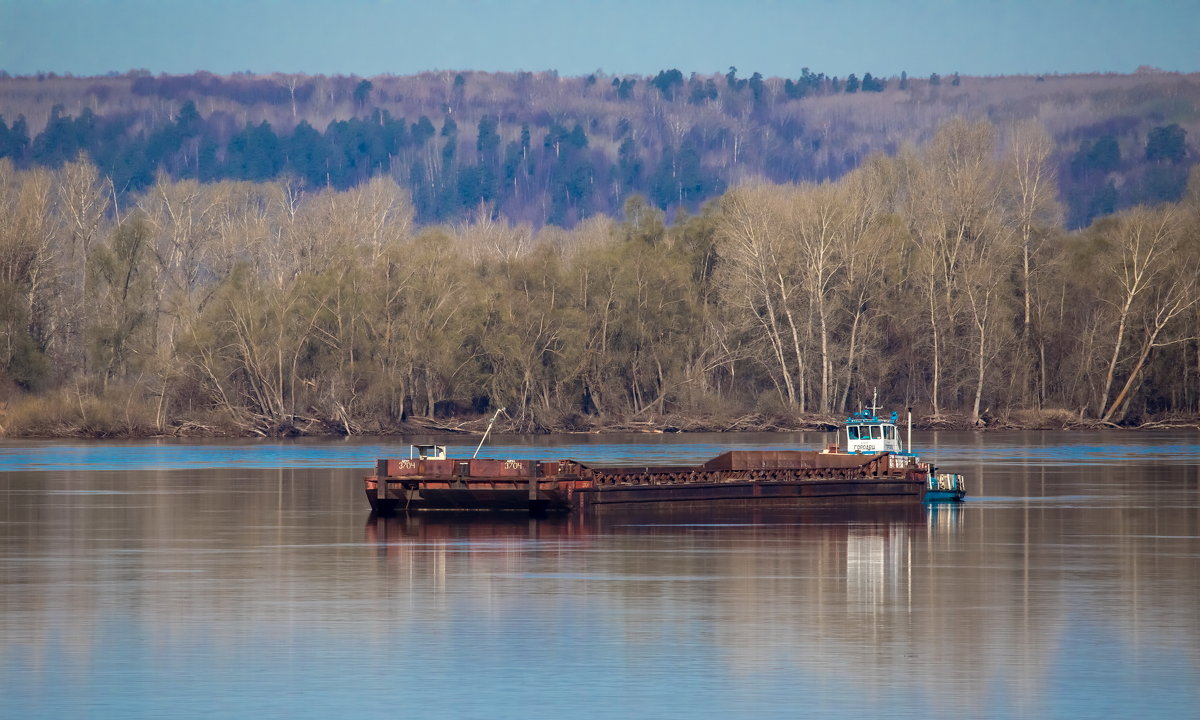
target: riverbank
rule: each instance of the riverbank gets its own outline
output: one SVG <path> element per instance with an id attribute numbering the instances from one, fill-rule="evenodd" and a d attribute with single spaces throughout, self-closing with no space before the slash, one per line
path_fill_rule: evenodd
<path id="1" fill-rule="evenodd" d="M 1142 419 L 1136 423 L 1119 424 L 1084 418 L 1065 410 L 1021 410 L 1000 416 L 987 416 L 975 421 L 969 414 L 955 413 L 913 415 L 912 425 L 915 430 L 993 431 L 998 430 L 1046 430 L 1161 429 L 1200 428 L 1200 415 L 1184 415 L 1174 414 Z M 546 428 L 543 433 L 643 433 L 712 432 L 831 432 L 843 426 L 845 414 L 807 414 L 790 417 L 768 416 L 755 413 L 731 419 L 699 418 L 679 416 L 665 416 L 657 419 L 599 422 L 582 429 L 577 426 Z M 489 418 L 485 416 L 457 422 L 416 418 L 412 424 L 426 431 L 481 434 L 486 428 Z M 493 429 L 497 432 L 522 432 L 500 420 Z M 900 426 L 906 422 L 901 416 Z"/>
<path id="2" fill-rule="evenodd" d="M 491 420 L 491 413 L 441 418 L 411 416 L 399 423 L 296 417 L 285 423 L 253 422 L 216 412 L 198 413 L 185 419 L 159 420 L 149 408 L 133 403 L 114 403 L 86 397 L 70 405 L 27 398 L 11 407 L 0 404 L 0 437 L 21 438 L 145 439 L 159 437 L 212 438 L 268 437 L 394 436 L 428 434 L 482 435 Z M 714 416 L 670 414 L 661 416 L 609 417 L 574 415 L 549 421 L 540 418 L 537 422 L 500 415 L 492 431 L 497 433 L 570 434 L 731 432 L 832 432 L 842 425 L 844 414 L 819 414 L 749 413 L 736 416 Z M 1000 415 L 986 415 L 977 422 L 965 413 L 914 414 L 912 422 L 915 430 L 1003 430 L 1200 429 L 1200 416 L 1176 414 L 1145 418 L 1121 425 L 1080 417 L 1077 413 L 1060 409 L 1016 410 Z"/>

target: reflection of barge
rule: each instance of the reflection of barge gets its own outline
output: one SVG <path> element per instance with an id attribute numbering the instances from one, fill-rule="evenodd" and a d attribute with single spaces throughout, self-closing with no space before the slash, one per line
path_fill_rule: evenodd
<path id="1" fill-rule="evenodd" d="M 729 451 L 697 466 L 610 466 L 566 460 L 551 461 L 447 458 L 443 446 L 415 446 L 408 459 L 379 459 L 375 474 L 364 479 L 366 494 L 373 510 L 382 515 L 408 511 L 513 510 L 533 512 L 581 510 L 645 505 L 683 507 L 707 505 L 761 507 L 958 500 L 966 495 L 962 475 L 943 473 L 901 447 L 894 412 L 889 419 L 876 416 L 873 408 L 847 419 L 845 449 L 833 445 L 823 451 Z"/>

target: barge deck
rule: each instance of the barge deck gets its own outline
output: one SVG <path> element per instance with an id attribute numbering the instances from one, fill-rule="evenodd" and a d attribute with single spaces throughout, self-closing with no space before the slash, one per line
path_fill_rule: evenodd
<path id="1" fill-rule="evenodd" d="M 926 462 L 885 453 L 867 455 L 808 451 L 729 451 L 699 466 L 595 466 L 568 460 L 544 462 L 527 460 L 451 459 L 424 457 L 379 460 L 375 474 L 365 478 L 365 492 L 374 512 L 383 515 L 409 511 L 515 510 L 533 512 L 559 512 L 633 505 L 668 505 L 682 507 L 716 502 L 724 506 L 775 507 L 844 502 L 921 502 L 934 499 L 960 499 L 964 493 L 962 476 L 936 473 Z M 932 497 L 939 492 L 949 492 L 951 497 Z"/>

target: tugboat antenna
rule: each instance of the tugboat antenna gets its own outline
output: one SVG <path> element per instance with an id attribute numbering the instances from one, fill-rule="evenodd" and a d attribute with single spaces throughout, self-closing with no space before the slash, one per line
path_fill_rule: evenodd
<path id="1" fill-rule="evenodd" d="M 872 416 L 877 416 L 878 410 L 882 408 L 877 403 L 877 387 L 873 391 L 872 405 L 867 408 L 870 410 Z"/>

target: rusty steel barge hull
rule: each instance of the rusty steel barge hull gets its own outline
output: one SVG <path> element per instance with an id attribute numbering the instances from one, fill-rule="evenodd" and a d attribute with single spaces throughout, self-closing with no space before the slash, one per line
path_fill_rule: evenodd
<path id="1" fill-rule="evenodd" d="M 868 455 L 806 451 L 731 451 L 698 466 L 666 467 L 598 467 L 570 461 L 408 459 L 378 461 L 375 475 L 365 478 L 365 492 L 373 511 L 381 515 L 418 511 L 491 511 L 562 512 L 635 506 L 702 507 L 715 504 L 724 507 L 783 507 L 891 502 L 922 503 L 938 485 L 930 483 L 932 469 L 925 463 L 909 462 L 887 453 Z"/>
<path id="2" fill-rule="evenodd" d="M 389 488 L 380 502 L 377 486 L 365 490 L 373 511 L 383 515 L 407 511 L 509 511 L 564 512 L 634 505 L 686 506 L 716 503 L 731 507 L 786 507 L 847 502 L 890 502 L 899 501 L 922 502 L 925 488 L 922 481 L 859 479 L 831 481 L 802 481 L 701 483 L 675 486 L 635 486 L 594 489 L 580 489 L 571 494 L 559 488 L 543 486 L 532 492 L 521 488 L 499 489 L 471 487 L 459 488 Z"/>

